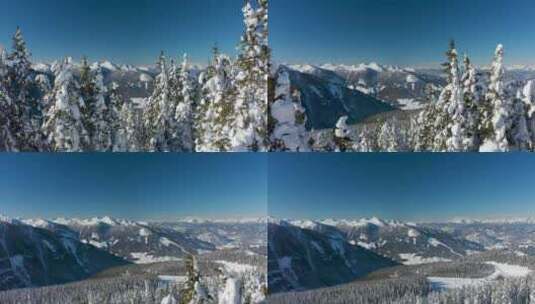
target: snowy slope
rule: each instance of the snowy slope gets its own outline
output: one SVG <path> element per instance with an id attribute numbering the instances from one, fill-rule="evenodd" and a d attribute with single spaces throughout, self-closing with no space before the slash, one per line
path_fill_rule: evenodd
<path id="1" fill-rule="evenodd" d="M 43 221 L 37 221 L 32 223 L 35 227 L 26 224 L 20 221 L 3 219 L 0 222 L 0 290 L 34 286 L 43 286 L 74 281 L 86 278 L 95 273 L 107 268 L 127 264 L 125 260 L 110 254 L 95 247 L 81 242 L 77 239 L 75 234 L 66 227 Z"/>
<path id="2" fill-rule="evenodd" d="M 347 115 L 350 119 L 350 123 L 356 123 L 370 116 L 378 113 L 390 111 L 395 109 L 394 107 L 360 91 L 351 89 L 346 86 L 344 80 L 333 72 L 312 66 L 311 70 L 303 70 L 307 73 L 289 68 L 289 75 L 292 88 L 300 90 L 303 105 L 306 110 L 307 118 L 307 129 L 321 129 L 332 128 L 336 123 L 339 117 Z"/>
<path id="3" fill-rule="evenodd" d="M 380 256 L 365 248 L 351 244 L 339 235 L 332 231 L 322 233 L 314 230 L 304 229 L 286 222 L 270 223 L 268 227 L 269 242 L 268 269 L 268 277 L 270 293 L 294 290 L 301 290 L 335 285 L 351 281 L 368 273 L 381 268 L 397 265 L 393 260 Z"/>
<path id="4" fill-rule="evenodd" d="M 143 263 L 163 261 L 176 259 L 188 254 L 196 254 L 200 251 L 210 251 L 215 250 L 215 246 L 187 233 L 184 233 L 171 228 L 154 224 L 102 217 L 103 218 L 77 219 L 56 219 L 55 222 L 68 226 L 72 230 L 78 233 L 81 240 L 86 243 L 91 244 L 109 252 L 134 262 Z"/>
<path id="5" fill-rule="evenodd" d="M 484 247 L 474 242 L 453 235 L 444 231 L 412 223 L 405 223 L 397 221 L 388 221 L 376 218 L 362 219 L 350 221 L 345 220 L 335 221 L 323 221 L 337 228 L 343 233 L 348 241 L 370 249 L 380 254 L 391 258 L 402 263 L 411 264 L 429 263 L 432 262 L 453 260 L 464 256 L 471 252 L 483 251 Z"/>

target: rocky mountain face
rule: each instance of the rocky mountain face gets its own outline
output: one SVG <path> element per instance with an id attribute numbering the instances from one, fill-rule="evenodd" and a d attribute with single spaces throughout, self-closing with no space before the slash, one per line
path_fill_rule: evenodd
<path id="1" fill-rule="evenodd" d="M 181 258 L 189 254 L 197 254 L 204 251 L 212 251 L 216 249 L 213 244 L 199 239 L 190 234 L 175 230 L 171 227 L 146 223 L 115 219 L 108 217 L 80 220 L 82 219 L 56 219 L 55 223 L 61 223 L 77 234 L 81 241 L 102 249 L 136 263 L 146 263 L 164 260 L 171 260 Z"/>
<path id="2" fill-rule="evenodd" d="M 128 264 L 125 260 L 93 246 L 80 241 L 74 233 L 64 226 L 44 222 L 40 223 L 43 227 L 32 226 L 17 220 L 1 217 L 0 222 L 0 290 L 51 285 L 81 280 L 87 278 L 96 273 L 108 268 Z"/>
<path id="3" fill-rule="evenodd" d="M 294 290 L 302 290 L 335 285 L 354 280 L 378 269 L 398 265 L 395 261 L 379 255 L 368 249 L 350 243 L 340 234 L 318 231 L 299 227 L 286 222 L 268 223 L 268 233 L 269 237 L 268 248 L 268 276 L 270 293 Z"/>
<path id="4" fill-rule="evenodd" d="M 476 253 L 485 251 L 485 247 L 479 243 L 454 233 L 428 225 L 384 220 L 376 218 L 352 220 L 336 220 L 330 219 L 321 221 L 299 220 L 286 221 L 282 220 L 271 220 L 268 226 L 269 243 L 268 265 L 270 288 L 271 292 L 303 290 L 334 285 L 352 281 L 380 269 L 402 264 L 411 265 L 455 261 Z"/>
<path id="5" fill-rule="evenodd" d="M 365 122 L 373 117 L 404 116 L 403 112 L 411 112 L 418 111 L 432 100 L 437 98 L 445 84 L 443 73 L 440 68 L 404 68 L 373 63 L 356 65 L 326 64 L 318 66 L 308 65 L 282 65 L 278 68 L 286 68 L 291 71 L 290 75 L 292 88 L 300 91 L 303 104 L 306 109 L 308 119 L 307 128 L 316 130 L 333 128 L 341 116 L 348 116 L 350 124 Z M 535 79 L 535 70 L 531 67 L 517 66 L 506 69 L 505 77 L 507 90 L 514 94 L 525 86 L 528 80 Z M 478 70 L 483 84 L 488 82 L 488 67 L 483 67 Z"/>
<path id="6" fill-rule="evenodd" d="M 316 68 L 312 71 L 305 72 L 289 68 L 289 74 L 291 85 L 291 90 L 299 90 L 302 103 L 306 110 L 307 118 L 307 123 L 306 127 L 309 129 L 322 129 L 331 128 L 335 126 L 338 119 L 342 116 L 349 116 L 349 123 L 356 123 L 367 117 L 380 113 L 394 110 L 395 108 L 390 105 L 362 92 L 348 88 L 345 84 L 344 79 L 333 72 Z M 278 68 L 287 68 L 283 66 Z"/>

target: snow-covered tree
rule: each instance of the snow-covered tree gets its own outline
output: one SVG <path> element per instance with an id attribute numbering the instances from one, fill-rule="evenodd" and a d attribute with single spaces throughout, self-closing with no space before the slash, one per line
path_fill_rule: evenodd
<path id="1" fill-rule="evenodd" d="M 177 150 L 186 152 L 194 150 L 193 128 L 193 109 L 195 88 L 190 71 L 187 55 L 184 55 L 178 79 L 179 80 L 178 95 L 179 97 L 176 104 L 175 114 L 176 126 L 175 130 L 176 134 L 175 136 L 177 140 Z"/>
<path id="2" fill-rule="evenodd" d="M 163 51 L 159 58 L 158 64 L 160 72 L 156 79 L 154 92 L 152 94 L 145 109 L 144 118 L 144 125 L 147 135 L 147 141 L 145 144 L 145 150 L 152 152 L 166 152 L 170 151 L 170 143 L 173 139 L 174 129 L 174 111 L 173 102 L 170 97 L 169 78 L 169 71 L 167 67 L 166 60 Z"/>
<path id="3" fill-rule="evenodd" d="M 84 147 L 88 145 L 89 141 L 89 137 L 82 121 L 80 108 L 83 107 L 83 100 L 80 95 L 80 88 L 73 75 L 72 58 L 66 58 L 61 65 L 57 72 L 53 92 L 53 103 L 47 114 L 43 129 L 47 137 L 52 150 L 60 152 L 75 152 L 82 151 Z"/>
<path id="4" fill-rule="evenodd" d="M 464 103 L 464 129 L 463 129 L 465 136 L 463 141 L 464 151 L 477 151 L 481 142 L 479 131 L 480 119 L 480 108 L 484 94 L 484 87 L 481 82 L 481 74 L 476 69 L 467 56 L 464 57 L 464 72 L 462 78 L 462 88 Z"/>
<path id="5" fill-rule="evenodd" d="M 487 95 L 486 94 L 487 103 L 492 106 L 492 109 L 490 130 L 485 130 L 486 135 L 483 141 L 484 141 L 480 150 L 483 151 L 496 151 L 505 152 L 510 150 L 508 135 L 512 122 L 511 115 L 512 109 L 511 100 L 505 91 L 504 77 L 505 71 L 503 65 L 504 50 L 503 45 L 499 44 L 496 49 L 494 59 L 491 67 L 490 82 Z"/>
<path id="6" fill-rule="evenodd" d="M 236 94 L 231 75 L 231 62 L 228 56 L 214 52 L 213 62 L 206 72 L 199 75 L 199 84 L 201 87 L 200 98 L 195 117 L 195 149 L 199 152 L 223 152 L 232 150 L 231 139 L 231 129 L 235 119 L 234 104 Z"/>
<path id="7" fill-rule="evenodd" d="M 225 285 L 220 291 L 218 297 L 218 304 L 232 304 L 241 303 L 240 296 L 240 281 L 233 277 L 228 277 L 224 279 Z"/>
<path id="8" fill-rule="evenodd" d="M 83 105 L 80 109 L 83 124 L 88 134 L 90 141 L 87 146 L 82 147 L 85 150 L 93 150 L 93 141 L 96 131 L 95 120 L 96 106 L 97 102 L 96 100 L 97 94 L 96 81 L 86 57 L 83 57 L 81 61 L 79 83 L 80 91 L 80 95 L 83 100 Z"/>
<path id="9" fill-rule="evenodd" d="M 246 0 L 243 9 L 245 31 L 240 44 L 240 54 L 237 61 L 238 71 L 236 78 L 237 94 L 234 109 L 234 119 L 231 132 L 231 143 L 233 151 L 266 151 L 268 146 L 267 123 L 267 84 L 269 72 L 270 51 L 268 45 L 268 0 L 257 0 L 257 6 L 251 5 L 251 0 Z"/>
<path id="10" fill-rule="evenodd" d="M 198 270 L 197 259 L 192 255 L 188 255 L 185 261 L 186 273 L 186 281 L 182 290 L 180 291 L 181 297 L 180 304 L 206 304 L 210 303 L 211 297 L 208 293 L 207 289 L 203 285 L 201 281 L 201 277 Z"/>
<path id="11" fill-rule="evenodd" d="M 436 98 L 435 97 L 435 91 L 433 87 L 429 85 L 425 85 L 425 91 L 427 102 L 426 107 L 418 114 L 417 121 L 415 133 L 416 140 L 414 146 L 414 150 L 419 152 L 428 151 L 432 150 L 435 134 L 435 123 L 439 107 L 438 107 Z"/>
<path id="12" fill-rule="evenodd" d="M 448 61 L 443 64 L 444 72 L 446 76 L 447 84 L 442 91 L 436 104 L 437 110 L 434 125 L 435 133 L 432 150 L 437 152 L 446 151 L 451 147 L 454 148 L 454 143 L 455 139 L 452 135 L 452 131 L 451 129 L 453 125 L 452 117 L 453 111 L 460 102 L 462 96 L 460 86 L 457 51 L 455 46 L 455 42 L 452 40 L 446 54 Z M 448 145 L 449 139 L 452 143 Z"/>
<path id="13" fill-rule="evenodd" d="M 351 130 L 347 123 L 348 116 L 341 116 L 337 122 L 334 131 L 334 140 L 337 152 L 344 152 L 349 151 L 352 147 L 352 142 L 350 136 Z"/>
<path id="14" fill-rule="evenodd" d="M 528 116 L 527 109 L 528 105 L 526 105 L 523 99 L 522 93 L 519 90 L 516 97 L 512 100 L 511 115 L 510 142 L 510 149 L 517 151 L 528 151 L 531 146 L 531 138 L 528 127 Z"/>
<path id="15" fill-rule="evenodd" d="M 109 112 L 109 127 L 112 133 L 112 152 L 126 152 L 130 151 L 130 147 L 136 143 L 135 138 L 130 138 L 129 136 L 130 128 L 136 128 L 136 122 L 131 115 L 130 111 L 133 111 L 132 102 L 125 103 L 119 92 L 119 86 L 116 82 L 112 82 L 109 88 L 107 89 L 109 102 L 108 104 Z M 137 144 L 135 148 L 139 148 Z M 132 152 L 138 151 L 136 149 Z M 130 122 L 129 119 L 133 119 Z"/>
<path id="16" fill-rule="evenodd" d="M 2 49 L 0 55 L 0 151 L 18 151 L 17 143 L 12 133 L 12 119 L 14 119 L 14 107 L 12 102 L 7 92 L 5 78 L 7 74 L 7 55 L 5 49 Z"/>
<path id="17" fill-rule="evenodd" d="M 382 125 L 378 137 L 378 142 L 379 150 L 383 152 L 397 152 L 404 151 L 404 147 L 401 143 L 402 138 L 398 128 L 398 124 L 394 121 L 386 120 Z"/>
<path id="18" fill-rule="evenodd" d="M 526 83 L 523 89 L 523 98 L 526 108 L 528 130 L 530 134 L 531 148 L 532 151 L 535 150 L 535 80 L 531 80 Z"/>
<path id="19" fill-rule="evenodd" d="M 280 67 L 277 73 L 274 96 L 274 100 L 270 106 L 270 117 L 273 130 L 271 132 L 271 150 L 275 151 L 310 152 L 307 138 L 305 125 L 306 123 L 306 114 L 305 109 L 301 103 L 301 99 L 300 92 L 296 89 L 292 95 L 289 73 L 286 68 Z"/>
<path id="20" fill-rule="evenodd" d="M 113 136 L 114 130 L 112 124 L 116 123 L 117 120 L 116 109 L 112 108 L 107 105 L 105 97 L 107 94 L 107 89 L 104 84 L 103 76 L 100 64 L 95 71 L 95 97 L 94 95 L 95 105 L 94 118 L 92 119 L 94 123 L 94 133 L 92 139 L 92 146 L 95 151 L 104 152 L 111 151 L 113 147 Z"/>
<path id="21" fill-rule="evenodd" d="M 42 114 L 41 103 L 32 93 L 35 86 L 32 77 L 30 54 L 28 50 L 20 28 L 17 28 L 16 32 L 13 38 L 13 47 L 11 52 L 4 59 L 7 66 L 7 72 L 3 81 L 5 85 L 4 88 L 11 103 L 10 111 L 6 113 L 10 118 L 10 132 L 17 151 L 38 151 L 43 149 L 43 138 L 40 129 L 43 119 Z"/>
<path id="22" fill-rule="evenodd" d="M 356 152 L 373 152 L 377 150 L 375 136 L 376 134 L 367 126 L 363 126 L 359 132 L 358 136 L 358 140 L 353 144 L 352 150 Z"/>

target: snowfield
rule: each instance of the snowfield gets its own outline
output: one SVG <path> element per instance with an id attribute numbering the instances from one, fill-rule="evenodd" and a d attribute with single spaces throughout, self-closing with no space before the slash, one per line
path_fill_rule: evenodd
<path id="1" fill-rule="evenodd" d="M 413 98 L 401 98 L 397 99 L 397 101 L 400 105 L 402 110 L 417 110 L 421 109 L 425 107 L 425 104 L 423 104 L 417 101 Z"/>
<path id="2" fill-rule="evenodd" d="M 440 262 L 451 262 L 451 259 L 442 258 L 438 257 L 423 257 L 416 255 L 418 254 L 410 253 L 402 253 L 404 254 L 399 254 L 399 256 L 403 261 L 402 263 L 405 265 L 416 265 L 433 263 Z"/>
<path id="3" fill-rule="evenodd" d="M 148 253 L 144 252 L 132 252 L 134 253 L 129 254 L 136 264 L 149 264 L 163 262 L 177 261 L 181 261 L 183 259 L 175 257 L 167 256 L 156 257 Z"/>
<path id="4" fill-rule="evenodd" d="M 183 283 L 187 281 L 187 277 L 185 276 L 177 276 L 163 275 L 159 275 L 158 278 L 160 280 L 167 283 L 174 283 L 178 284 Z"/>
<path id="5" fill-rule="evenodd" d="M 438 290 L 447 289 L 460 288 L 471 285 L 478 285 L 490 282 L 495 280 L 499 278 L 520 277 L 525 277 L 532 272 L 528 267 L 507 264 L 494 262 L 488 262 L 486 263 L 495 266 L 495 272 L 489 276 L 482 278 L 475 279 L 471 278 L 458 278 L 436 277 L 428 277 L 428 280 L 431 284 L 433 289 Z"/>
<path id="6" fill-rule="evenodd" d="M 250 265 L 226 261 L 216 261 L 216 263 L 222 264 L 227 272 L 230 273 L 241 273 L 254 270 L 255 268 L 254 266 Z"/>

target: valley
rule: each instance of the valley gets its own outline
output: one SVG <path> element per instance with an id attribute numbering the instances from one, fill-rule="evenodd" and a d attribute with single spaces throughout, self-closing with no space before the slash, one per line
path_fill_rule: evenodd
<path id="1" fill-rule="evenodd" d="M 36 219 L 14 219 L 3 216 L 0 222 L 2 239 L 0 250 L 3 254 L 0 275 L 0 303 L 19 303 L 24 300 L 33 303 L 204 303 L 258 303 L 263 302 L 267 291 L 266 272 L 266 245 L 267 239 L 265 225 L 262 219 L 194 220 L 180 220 L 169 222 L 139 222 L 106 217 L 85 219 L 63 218 L 50 220 Z"/>
<path id="2" fill-rule="evenodd" d="M 501 220 L 469 220 L 440 223 L 409 223 L 371 218 L 357 220 L 287 221 L 271 220 L 269 231 L 277 235 L 270 235 L 268 263 L 270 303 L 378 303 L 387 299 L 397 303 L 462 303 L 466 301 L 475 301 L 470 303 L 487 303 L 485 299 L 494 303 L 507 303 L 496 300 L 498 296 L 508 299 L 514 299 L 513 303 L 525 303 L 535 288 L 533 272 L 535 268 L 535 258 L 532 254 L 531 244 L 535 238 L 532 231 L 535 227 L 531 219 Z M 284 257 L 273 258 L 272 252 L 281 252 L 273 245 L 272 239 L 288 242 L 286 233 L 283 238 L 281 230 L 294 230 L 293 238 L 303 246 Z M 316 276 L 318 284 L 309 284 L 310 276 Z M 365 251 L 367 255 L 354 256 L 354 251 Z M 306 240 L 311 233 L 317 236 L 315 240 Z M 347 270 L 348 276 L 339 275 L 333 279 L 332 274 L 342 274 Z M 373 254 L 384 259 L 371 258 Z"/>

